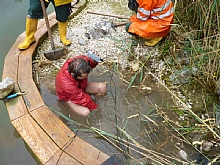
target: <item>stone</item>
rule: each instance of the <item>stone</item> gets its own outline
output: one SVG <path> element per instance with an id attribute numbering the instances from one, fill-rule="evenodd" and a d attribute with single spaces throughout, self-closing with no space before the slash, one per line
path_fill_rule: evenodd
<path id="1" fill-rule="evenodd" d="M 14 89 L 14 81 L 10 78 L 6 78 L 1 82 L 0 83 L 0 99 L 2 99 L 9 95 Z"/>
<path id="2" fill-rule="evenodd" d="M 179 150 L 178 152 L 178 156 L 184 160 L 186 160 L 187 162 L 188 158 L 188 154 L 183 150 Z"/>
<path id="3" fill-rule="evenodd" d="M 175 85 L 188 83 L 191 79 L 193 75 L 194 76 L 196 73 L 197 69 L 195 68 L 184 68 L 180 70 L 177 70 L 171 75 L 169 77 L 170 82 Z"/>
<path id="4" fill-rule="evenodd" d="M 78 43 L 83 46 L 84 46 L 88 43 L 82 38 L 79 38 Z"/>

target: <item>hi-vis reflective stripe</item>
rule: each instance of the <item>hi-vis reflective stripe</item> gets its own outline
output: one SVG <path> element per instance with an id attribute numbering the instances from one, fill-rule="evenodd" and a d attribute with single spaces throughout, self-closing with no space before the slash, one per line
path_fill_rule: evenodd
<path id="1" fill-rule="evenodd" d="M 152 13 L 155 13 L 161 11 L 165 9 L 170 5 L 171 1 L 172 0 L 168 0 L 162 7 L 158 8 L 152 10 Z"/>
<path id="2" fill-rule="evenodd" d="M 153 16 L 150 18 L 157 19 L 162 19 L 172 14 L 173 12 L 173 6 L 170 10 L 165 13 L 158 16 Z"/>
<path id="3" fill-rule="evenodd" d="M 137 18 L 141 20 L 146 21 L 149 17 L 149 15 L 145 15 L 145 17 L 140 16 L 139 11 L 137 14 Z"/>
<path id="4" fill-rule="evenodd" d="M 138 8 L 138 11 L 146 15 L 150 15 L 151 13 L 151 11 L 146 10 L 143 8 Z"/>
<path id="5" fill-rule="evenodd" d="M 158 12 L 160 12 L 165 9 L 170 5 L 171 1 L 172 0 L 168 0 L 162 7 L 151 10 L 153 11 L 146 10 L 143 8 L 138 8 L 137 17 L 139 19 L 145 21 L 149 18 L 150 14 Z M 173 12 L 173 8 L 172 8 L 167 12 L 158 16 L 154 16 L 151 18 L 156 19 L 162 19 L 168 16 Z M 141 16 L 140 13 L 140 12 L 144 14 L 146 16 Z"/>

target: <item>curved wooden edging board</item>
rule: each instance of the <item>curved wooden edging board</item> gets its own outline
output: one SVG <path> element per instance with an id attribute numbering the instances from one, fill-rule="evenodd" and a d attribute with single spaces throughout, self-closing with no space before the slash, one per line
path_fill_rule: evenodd
<path id="1" fill-rule="evenodd" d="M 2 80 L 8 77 L 13 79 L 15 83 L 14 93 L 25 90 L 29 91 L 26 95 L 20 96 L 5 102 L 11 122 L 14 127 L 19 133 L 29 147 L 39 160 L 41 164 L 52 165 L 58 164 L 59 165 L 76 165 L 80 164 L 91 165 L 99 165 L 109 158 L 109 156 L 103 153 L 88 143 L 76 136 L 45 104 L 33 80 L 32 73 L 32 57 L 38 45 L 40 45 L 47 35 L 46 25 L 43 19 L 38 22 L 38 28 L 35 35 L 37 42 L 32 44 L 28 50 L 21 51 L 16 47 L 25 39 L 25 32 L 19 36 L 9 51 L 5 58 Z M 70 18 L 77 14 L 86 6 L 87 2 L 86 1 L 82 1 L 74 5 L 73 12 Z M 51 28 L 57 24 L 55 17 L 55 13 L 53 13 L 48 16 Z"/>

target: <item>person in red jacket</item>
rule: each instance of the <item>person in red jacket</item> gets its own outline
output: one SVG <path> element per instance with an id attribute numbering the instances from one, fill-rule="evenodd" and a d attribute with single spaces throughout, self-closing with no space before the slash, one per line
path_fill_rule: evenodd
<path id="1" fill-rule="evenodd" d="M 98 63 L 98 62 L 89 57 L 85 55 L 80 55 L 73 58 L 68 59 L 64 64 L 61 69 L 56 76 L 55 83 L 56 90 L 59 100 L 62 100 L 66 102 L 71 108 L 74 112 L 81 116 L 86 117 L 90 114 L 90 111 L 95 110 L 98 106 L 92 99 L 89 94 L 98 95 L 105 95 L 106 93 L 106 83 L 102 82 L 88 82 L 88 75 L 92 69 L 96 67 Z"/>
<path id="2" fill-rule="evenodd" d="M 145 44 L 145 45 L 150 46 L 155 46 L 162 38 L 168 34 L 171 28 L 171 24 L 173 23 L 174 14 L 173 9 L 173 5 L 171 0 L 129 0 L 128 7 L 132 10 L 136 12 L 136 14 L 131 17 L 129 21 L 126 25 L 126 31 L 131 34 L 134 35 L 139 36 L 146 39 Z"/>

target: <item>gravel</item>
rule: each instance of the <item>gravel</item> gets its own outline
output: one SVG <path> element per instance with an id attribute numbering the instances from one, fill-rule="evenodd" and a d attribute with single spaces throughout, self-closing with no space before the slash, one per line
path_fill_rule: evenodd
<path id="1" fill-rule="evenodd" d="M 48 37 L 38 48 L 36 54 L 36 60 L 32 63 L 34 63 L 34 71 L 38 71 L 37 76 L 40 78 L 45 77 L 49 74 L 56 73 L 58 69 L 62 66 L 65 61 L 70 58 L 81 54 L 85 54 L 87 50 L 92 50 L 97 52 L 106 63 L 115 63 L 119 64 L 122 69 L 128 68 L 132 68 L 132 65 L 138 61 L 141 57 L 145 58 L 150 57 L 155 57 L 159 56 L 158 50 L 154 48 L 147 47 L 143 45 L 143 40 L 135 38 L 129 34 L 125 31 L 125 26 L 120 26 L 113 28 L 109 27 L 109 25 L 122 22 L 127 22 L 129 19 L 120 19 L 118 18 L 86 13 L 89 11 L 94 11 L 97 13 L 99 13 L 129 18 L 133 13 L 128 9 L 127 5 L 127 1 L 120 2 L 122 1 L 103 2 L 99 1 L 100 2 L 89 2 L 86 7 L 76 16 L 70 20 L 68 22 L 67 38 L 71 40 L 72 44 L 66 48 L 66 53 L 61 59 L 54 61 L 49 61 L 44 57 L 43 52 L 51 49 L 50 43 Z M 58 29 L 54 29 L 52 33 L 56 48 L 64 46 L 60 42 Z M 159 64 L 154 60 L 152 60 L 152 68 L 156 68 Z M 100 26 L 104 24 L 107 26 Z M 103 27 L 106 29 L 101 28 L 99 27 Z"/>

